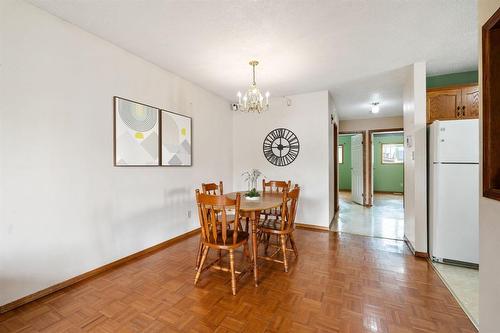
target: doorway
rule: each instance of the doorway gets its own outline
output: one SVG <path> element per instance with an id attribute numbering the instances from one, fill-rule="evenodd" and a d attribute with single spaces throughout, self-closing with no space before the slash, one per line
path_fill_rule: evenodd
<path id="1" fill-rule="evenodd" d="M 339 213 L 332 226 L 333 231 L 343 232 L 383 238 L 402 240 L 404 236 L 404 218 L 403 195 L 404 190 L 403 157 L 403 134 L 402 129 L 391 129 L 389 130 L 371 130 L 356 132 L 340 133 L 338 141 L 339 199 Z"/>
<path id="2" fill-rule="evenodd" d="M 370 147 L 369 151 L 370 157 L 369 169 L 370 189 L 371 193 L 370 198 L 374 216 L 381 217 L 374 219 L 375 226 L 374 227 L 383 238 L 404 239 L 404 134 L 401 129 L 395 130 L 391 130 L 373 131 L 369 131 Z"/>

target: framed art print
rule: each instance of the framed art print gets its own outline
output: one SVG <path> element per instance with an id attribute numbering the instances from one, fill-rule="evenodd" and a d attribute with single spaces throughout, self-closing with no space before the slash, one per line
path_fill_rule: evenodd
<path id="1" fill-rule="evenodd" d="M 159 147 L 160 135 L 160 113 L 159 109 L 140 103 L 114 96 L 114 162 L 115 166 L 158 166 L 160 163 L 160 151 Z"/>
<path id="2" fill-rule="evenodd" d="M 191 129 L 192 121 L 191 117 L 186 116 L 163 110 L 161 110 L 161 166 L 192 166 L 192 133 Z"/>

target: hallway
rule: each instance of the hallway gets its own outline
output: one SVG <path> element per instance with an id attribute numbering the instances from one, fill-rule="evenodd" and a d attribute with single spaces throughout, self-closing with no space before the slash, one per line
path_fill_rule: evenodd
<path id="1" fill-rule="evenodd" d="M 367 236 L 394 239 L 402 240 L 404 235 L 404 222 L 403 195 L 396 194 L 378 193 L 374 193 L 374 205 L 370 208 L 365 207 L 352 202 L 350 198 L 351 192 L 341 191 L 339 199 L 340 210 L 334 222 L 331 227 L 331 231 L 336 231 Z"/>

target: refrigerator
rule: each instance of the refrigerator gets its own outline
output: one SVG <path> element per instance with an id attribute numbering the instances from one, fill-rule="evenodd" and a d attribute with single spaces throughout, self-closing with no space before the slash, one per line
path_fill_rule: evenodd
<path id="1" fill-rule="evenodd" d="M 466 120 L 434 121 L 430 126 L 429 135 L 429 245 L 430 256 L 434 261 L 472 267 L 478 267 L 479 263 L 479 121 L 476 119 Z"/>

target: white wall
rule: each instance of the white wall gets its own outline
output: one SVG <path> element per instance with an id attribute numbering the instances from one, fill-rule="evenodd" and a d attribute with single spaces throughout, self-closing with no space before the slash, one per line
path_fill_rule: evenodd
<path id="1" fill-rule="evenodd" d="M 500 262 L 498 258 L 500 251 L 500 201 L 497 201 L 481 197 L 479 202 L 480 216 L 480 297 L 480 304 L 479 308 L 480 318 L 480 331 L 483 333 L 494 333 L 499 331 L 500 323 Z M 478 5 L 479 53 L 479 77 L 480 91 L 482 91 L 482 68 L 481 55 L 482 51 L 481 40 L 481 27 L 493 14 L 500 6 L 500 0 L 479 0 Z M 482 99 L 480 105 L 480 120 L 482 125 Z M 482 132 L 479 140 L 482 145 Z M 482 146 L 480 151 L 482 155 Z"/>
<path id="2" fill-rule="evenodd" d="M 193 190 L 203 181 L 223 180 L 227 189 L 232 189 L 232 115 L 228 102 L 111 44 L 32 6 L 20 1 L 0 1 L 0 8 L 0 215 L 0 304 L 4 304 L 191 230 L 198 226 Z M 188 115 L 193 117 L 193 167 L 179 168 L 117 168 L 112 166 L 112 98 L 114 94 Z M 188 210 L 193 210 L 192 218 L 187 217 Z"/>
<path id="3" fill-rule="evenodd" d="M 425 63 L 421 62 L 409 66 L 403 94 L 404 106 L 404 129 L 405 141 L 410 140 L 411 144 L 410 148 L 405 142 L 404 184 L 405 222 L 405 236 L 416 251 L 427 253 L 427 194 L 426 147 L 426 70 Z"/>
<path id="4" fill-rule="evenodd" d="M 398 117 L 376 117 L 364 119 L 340 120 L 340 131 L 365 131 L 378 129 L 382 129 L 403 128 L 403 116 Z"/>
<path id="5" fill-rule="evenodd" d="M 260 169 L 267 179 L 280 180 L 290 180 L 301 185 L 301 197 L 298 210 L 297 222 L 328 227 L 330 222 L 329 215 L 329 145 L 328 141 L 330 124 L 329 115 L 329 95 L 327 91 L 321 91 L 312 93 L 288 96 L 292 104 L 288 106 L 284 98 L 272 98 L 269 111 L 261 114 L 235 113 L 233 130 L 234 140 L 234 187 L 245 191 L 247 186 L 240 174 L 252 168 Z M 296 134 L 300 143 L 300 152 L 295 161 L 289 165 L 284 167 L 275 166 L 268 162 L 263 154 L 262 147 L 263 140 L 270 131 L 281 127 L 287 128 Z"/>

